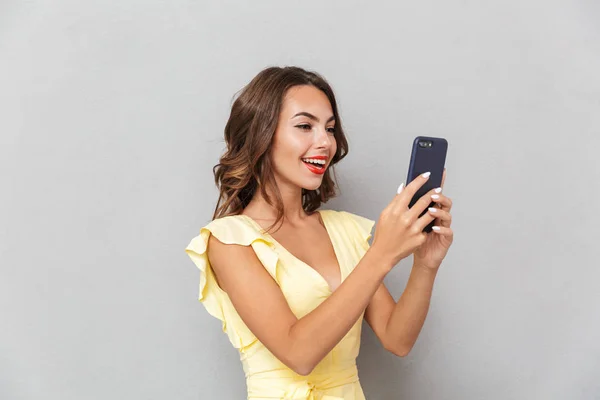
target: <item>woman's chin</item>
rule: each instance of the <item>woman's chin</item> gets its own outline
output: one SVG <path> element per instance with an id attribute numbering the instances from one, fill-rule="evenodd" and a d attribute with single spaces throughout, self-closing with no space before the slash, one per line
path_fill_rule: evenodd
<path id="1" fill-rule="evenodd" d="M 321 185 L 320 181 L 319 184 L 303 185 L 303 189 L 308 190 L 314 190 L 312 191 L 319 189 L 319 188 Z"/>

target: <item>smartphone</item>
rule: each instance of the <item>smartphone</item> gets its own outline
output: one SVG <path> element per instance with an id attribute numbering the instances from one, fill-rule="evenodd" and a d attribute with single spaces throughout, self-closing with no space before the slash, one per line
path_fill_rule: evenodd
<path id="1" fill-rule="evenodd" d="M 416 193 L 409 203 L 409 209 L 424 195 L 431 190 L 441 186 L 442 178 L 447 152 L 448 144 L 446 139 L 442 138 L 422 136 L 419 136 L 414 139 L 406 183 L 407 185 L 415 179 L 419 175 L 429 171 L 431 174 L 428 180 Z M 423 232 L 430 233 L 435 222 L 435 220 L 426 226 Z M 419 217 L 428 212 L 427 208 L 419 215 Z M 432 201 L 428 207 L 433 206 L 436 202 Z"/>

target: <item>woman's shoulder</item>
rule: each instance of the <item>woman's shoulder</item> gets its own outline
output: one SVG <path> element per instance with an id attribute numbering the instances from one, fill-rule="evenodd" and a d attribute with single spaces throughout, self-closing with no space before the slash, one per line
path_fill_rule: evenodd
<path id="1" fill-rule="evenodd" d="M 185 251 L 200 271 L 199 293 L 198 300 L 203 303 L 210 314 L 222 321 L 222 330 L 227 333 L 232 344 L 237 348 L 243 348 L 253 343 L 257 340 L 253 333 L 246 326 L 237 313 L 228 296 L 220 287 L 208 256 L 208 244 L 212 235 L 221 242 L 227 244 L 234 244 L 251 245 L 259 260 L 273 277 L 277 277 L 276 270 L 278 258 L 276 252 L 272 250 L 267 241 L 263 239 L 259 232 L 253 229 L 244 218 L 237 215 L 219 217 L 210 221 L 203 226 L 198 234 L 186 246 Z"/>
<path id="2" fill-rule="evenodd" d="M 356 238 L 356 239 L 362 246 L 371 239 L 372 235 L 371 232 L 375 223 L 375 221 L 358 213 L 342 210 L 322 210 L 321 212 L 325 214 L 327 219 L 346 234 Z"/>
<path id="3" fill-rule="evenodd" d="M 209 231 L 213 235 L 222 242 L 226 244 L 237 244 L 248 245 L 258 239 L 268 241 L 266 236 L 243 214 L 236 215 L 229 215 L 216 218 L 208 222 L 201 228 L 201 232 Z"/>
<path id="4" fill-rule="evenodd" d="M 349 224 L 358 228 L 358 229 L 370 231 L 375 223 L 375 221 L 363 215 L 345 210 L 322 210 L 322 212 L 327 214 L 331 218 L 337 221 L 345 224 Z"/>

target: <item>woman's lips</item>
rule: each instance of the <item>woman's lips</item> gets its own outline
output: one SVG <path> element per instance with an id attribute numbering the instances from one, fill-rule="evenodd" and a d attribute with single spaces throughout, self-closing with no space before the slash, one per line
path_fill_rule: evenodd
<path id="1" fill-rule="evenodd" d="M 326 169 L 326 165 L 320 166 L 318 166 L 314 164 L 302 161 L 305 166 L 312 172 L 316 174 L 321 175 L 325 173 Z"/>

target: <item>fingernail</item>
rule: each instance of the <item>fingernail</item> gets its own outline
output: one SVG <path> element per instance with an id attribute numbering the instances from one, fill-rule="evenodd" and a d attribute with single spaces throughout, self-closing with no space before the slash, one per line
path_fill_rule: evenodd
<path id="1" fill-rule="evenodd" d="M 435 194 L 430 196 L 432 197 L 430 198 L 434 199 L 438 199 L 440 196 Z"/>
<path id="2" fill-rule="evenodd" d="M 431 172 L 425 172 L 427 173 L 423 173 L 422 176 L 422 177 L 427 178 L 430 176 Z"/>
<path id="3" fill-rule="evenodd" d="M 404 183 L 403 183 L 398 187 L 397 192 L 399 195 L 402 191 L 404 186 Z"/>
<path id="4" fill-rule="evenodd" d="M 430 206 L 429 211 L 434 213 L 437 212 L 437 209 L 436 209 L 432 207 L 431 208 Z"/>
<path id="5" fill-rule="evenodd" d="M 433 226 L 432 229 L 436 231 L 439 231 L 440 229 L 440 227 L 438 226 Z"/>
<path id="6" fill-rule="evenodd" d="M 439 193 L 443 190 L 441 189 L 443 188 L 439 187 L 434 190 L 436 193 Z"/>

